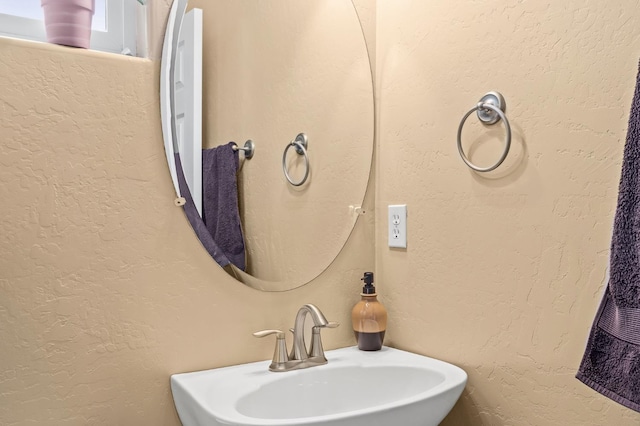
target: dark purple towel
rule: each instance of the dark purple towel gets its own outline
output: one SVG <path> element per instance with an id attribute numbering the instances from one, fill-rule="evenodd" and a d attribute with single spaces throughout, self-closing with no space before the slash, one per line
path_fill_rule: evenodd
<path id="1" fill-rule="evenodd" d="M 194 203 L 183 172 L 179 154 L 175 154 L 176 169 L 181 195 L 187 201 L 183 207 L 189 221 L 196 234 L 207 251 L 218 264 L 223 267 L 232 264 L 241 269 L 245 270 L 244 240 L 241 232 L 239 212 L 237 201 L 237 183 L 232 184 L 235 190 L 232 194 L 222 194 L 235 200 L 235 209 L 232 205 L 229 210 L 222 213 L 233 217 L 219 222 L 216 230 L 219 240 L 218 242 L 199 214 Z M 209 163 L 212 158 L 204 153 L 211 150 L 203 150 L 203 173 L 206 168 L 211 174 L 211 167 L 206 167 L 204 159 L 206 155 Z M 230 164 L 235 164 L 234 169 L 237 170 L 238 158 L 236 151 L 231 151 L 235 154 Z M 230 224 L 231 229 L 227 235 L 222 225 Z M 208 179 L 203 176 L 203 188 L 207 188 L 205 183 Z M 237 239 L 232 241 L 228 235 L 234 234 Z M 207 195 L 205 190 L 203 196 L 206 206 Z M 203 217 L 205 208 L 203 204 Z M 235 182 L 235 171 L 233 177 Z"/>
<path id="2" fill-rule="evenodd" d="M 639 69 L 631 111 L 622 167 L 617 208 L 614 223 L 610 257 L 609 280 L 604 296 L 593 323 L 586 350 L 576 377 L 584 383 L 602 394 L 627 407 L 640 412 L 640 155 L 640 69 Z"/>
<path id="3" fill-rule="evenodd" d="M 233 141 L 229 143 L 212 149 L 206 149 L 202 151 L 203 195 L 203 219 L 206 226 L 214 240 L 233 264 L 241 270 L 245 270 L 245 247 L 240 218 L 238 197 L 237 174 L 239 166 L 239 153 L 232 148 L 236 145 Z"/>

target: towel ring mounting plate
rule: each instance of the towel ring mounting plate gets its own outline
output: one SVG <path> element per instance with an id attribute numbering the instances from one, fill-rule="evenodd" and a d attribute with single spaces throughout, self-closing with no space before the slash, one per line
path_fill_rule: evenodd
<path id="1" fill-rule="evenodd" d="M 491 91 L 486 94 L 481 98 L 479 102 L 485 105 L 488 104 L 498 108 L 504 112 L 506 108 L 506 103 L 504 97 L 499 92 Z M 493 110 L 489 108 L 483 108 L 477 110 L 477 115 L 480 121 L 486 124 L 491 125 L 497 123 L 501 118 L 499 114 Z"/>

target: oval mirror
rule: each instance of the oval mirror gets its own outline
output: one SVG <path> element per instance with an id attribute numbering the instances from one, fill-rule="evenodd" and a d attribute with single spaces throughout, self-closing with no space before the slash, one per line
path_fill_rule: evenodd
<path id="1" fill-rule="evenodd" d="M 169 95 L 163 102 L 163 126 L 167 156 L 172 174 L 189 175 L 173 162 L 175 149 L 183 159 L 190 150 L 179 147 L 174 136 L 184 134 L 179 95 L 174 90 L 184 83 L 185 66 L 180 60 L 192 61 L 188 49 L 183 52 L 180 38 L 192 31 L 180 25 L 182 12 L 194 9 L 201 9 L 202 51 L 202 83 L 200 91 L 202 98 L 202 150 L 228 146 L 233 140 L 241 149 L 249 139 L 256 145 L 250 160 L 241 151 L 235 180 L 238 209 L 244 241 L 246 265 L 244 269 L 231 265 L 224 268 L 244 283 L 263 290 L 280 291 L 291 289 L 311 281 L 326 269 L 344 246 L 357 220 L 369 181 L 374 145 L 374 94 L 369 56 L 356 9 L 351 0 L 188 0 L 175 0 L 169 20 L 163 53 L 161 91 Z M 183 186 L 182 192 L 174 178 L 177 193 L 189 202 L 208 188 Z M 304 155 L 299 154 L 299 145 L 288 147 L 299 134 L 304 134 L 308 141 Z M 216 260 L 215 252 L 208 247 L 190 218 L 203 244 Z M 222 238 L 235 233 L 230 229 Z M 300 184 L 308 170 L 307 180 Z"/>

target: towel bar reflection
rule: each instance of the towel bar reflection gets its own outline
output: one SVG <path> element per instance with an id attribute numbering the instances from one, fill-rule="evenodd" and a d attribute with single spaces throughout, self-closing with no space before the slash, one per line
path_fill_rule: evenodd
<path id="1" fill-rule="evenodd" d="M 463 117 L 459 125 L 457 136 L 457 145 L 460 156 L 467 166 L 478 172 L 488 172 L 494 170 L 502 164 L 509 153 L 511 141 L 511 130 L 509 122 L 504 112 L 506 105 L 503 96 L 498 92 L 489 92 L 481 98 L 477 105 L 467 112 Z M 462 145 L 462 129 L 468 117 L 476 110 L 478 118 L 484 123 L 488 125 L 494 124 L 501 120 L 503 121 L 505 127 L 506 135 L 503 152 L 497 162 L 490 166 L 486 167 L 480 167 L 472 163 L 465 154 Z"/>
<path id="2" fill-rule="evenodd" d="M 233 147 L 233 151 L 242 151 L 244 152 L 244 156 L 246 159 L 250 159 L 253 157 L 255 150 L 255 145 L 253 141 L 248 139 L 245 143 L 243 148 L 240 148 L 236 143 Z"/>
<path id="3" fill-rule="evenodd" d="M 307 152 L 308 142 L 307 136 L 303 133 L 299 133 L 294 140 L 288 143 L 284 151 L 282 159 L 282 166 L 284 174 L 287 180 L 291 185 L 296 186 L 300 186 L 305 183 L 309 175 L 310 164 Z M 305 163 L 305 171 L 304 175 L 300 181 L 295 182 L 291 177 L 288 172 L 286 164 L 287 151 L 292 147 L 295 147 L 295 151 L 300 155 L 303 155 Z"/>

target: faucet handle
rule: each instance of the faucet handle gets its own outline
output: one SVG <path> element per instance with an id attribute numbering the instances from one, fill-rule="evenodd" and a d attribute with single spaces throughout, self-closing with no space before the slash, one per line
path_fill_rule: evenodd
<path id="1" fill-rule="evenodd" d="M 283 339 L 284 337 L 284 333 L 280 330 L 272 329 L 268 329 L 270 330 L 263 330 L 252 333 L 254 337 L 262 338 L 272 334 L 276 334 L 276 338 L 279 339 Z"/>
<path id="2" fill-rule="evenodd" d="M 272 362 L 269 367 L 269 371 L 285 371 L 286 366 L 285 365 L 289 358 L 287 350 L 286 343 L 285 334 L 280 330 L 271 329 L 267 330 L 263 330 L 259 331 L 253 333 L 253 336 L 260 338 L 268 336 L 276 333 L 276 344 L 273 357 Z"/>
<path id="3" fill-rule="evenodd" d="M 324 350 L 322 345 L 321 336 L 320 332 L 322 328 L 335 328 L 341 325 L 337 322 L 329 322 L 326 324 L 312 327 L 312 339 L 308 354 L 311 358 L 320 358 L 326 360 L 324 354 Z"/>

